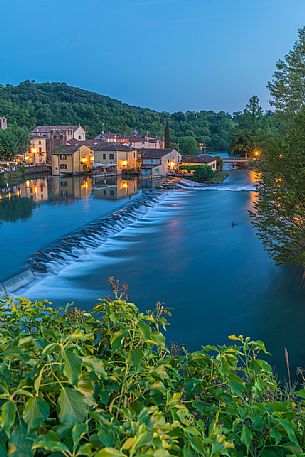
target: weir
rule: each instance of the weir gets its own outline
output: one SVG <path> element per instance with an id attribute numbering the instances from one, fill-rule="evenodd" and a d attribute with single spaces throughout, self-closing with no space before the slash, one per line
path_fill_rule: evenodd
<path id="1" fill-rule="evenodd" d="M 0 284 L 0 294 L 7 294 L 13 293 L 31 282 L 35 279 L 35 276 L 32 270 L 28 268 L 22 272 L 14 276 Z"/>
<path id="2" fill-rule="evenodd" d="M 28 267 L 38 278 L 47 273 L 57 273 L 60 269 L 79 258 L 83 254 L 85 254 L 100 247 L 108 240 L 110 236 L 116 234 L 134 222 L 140 219 L 147 213 L 149 209 L 157 204 L 167 195 L 169 191 L 177 188 L 176 182 L 175 183 L 163 184 L 160 188 L 146 191 L 140 197 L 133 200 L 123 207 L 115 211 L 107 217 L 103 217 L 77 230 L 54 243 L 42 251 L 37 252 L 28 260 Z"/>

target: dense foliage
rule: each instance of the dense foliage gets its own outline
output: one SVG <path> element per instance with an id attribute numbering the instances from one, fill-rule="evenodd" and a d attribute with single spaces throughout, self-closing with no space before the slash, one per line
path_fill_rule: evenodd
<path id="1" fill-rule="evenodd" d="M 28 131 L 24 128 L 16 126 L 10 126 L 6 129 L 0 129 L 0 160 L 6 160 L 10 161 L 18 154 L 23 154 L 28 150 L 29 142 Z"/>
<path id="2" fill-rule="evenodd" d="M 86 129 L 90 137 L 94 137 L 103 130 L 124 133 L 132 133 L 135 129 L 141 133 L 164 136 L 166 123 L 168 120 L 172 131 L 172 141 L 177 144 L 178 138 L 184 136 L 194 136 L 197 142 L 203 142 L 212 147 L 227 148 L 230 142 L 234 121 L 228 113 L 222 112 L 216 113 L 212 111 L 166 113 L 128 105 L 116 100 L 88 91 L 69 86 L 64 83 L 38 83 L 26 81 L 16 86 L 10 85 L 0 85 L 0 115 L 7 116 L 9 123 L 30 129 L 37 125 L 82 124 Z"/>
<path id="3" fill-rule="evenodd" d="M 236 125 L 233 132 L 230 148 L 231 153 L 249 157 L 255 157 L 258 152 L 262 148 L 264 143 L 269 136 L 280 132 L 280 126 L 276 116 L 270 111 L 264 113 L 261 107 L 257 96 L 252 96 L 243 113 L 235 113 L 234 118 L 236 122 Z"/>
<path id="4" fill-rule="evenodd" d="M 213 177 L 214 176 L 214 172 L 210 166 L 205 164 L 200 165 L 196 164 L 198 165 L 181 165 L 180 168 L 182 170 L 193 171 L 193 177 L 195 181 L 202 182 L 206 182 L 210 181 Z"/>
<path id="5" fill-rule="evenodd" d="M 304 390 L 292 394 L 281 390 L 268 363 L 260 357 L 260 352 L 266 357 L 264 343 L 247 338 L 231 336 L 232 346 L 207 346 L 196 352 L 188 353 L 185 349 L 174 346 L 168 349 L 162 331 L 166 328 L 168 311 L 158 304 L 155 310 L 143 313 L 126 300 L 117 283 L 113 282 L 116 298 L 99 301 L 92 312 L 82 312 L 70 306 L 57 309 L 44 302 L 32 302 L 24 298 L 15 299 L 3 298 L 0 302 L 1 325 L 0 330 L 0 455 L 16 457 L 43 456 L 147 457 L 246 456 L 300 456 L 305 443 Z"/>
<path id="6" fill-rule="evenodd" d="M 276 109 L 275 117 L 280 127 L 278 130 L 261 137 L 262 151 L 262 159 L 260 165 L 262 179 L 259 187 L 260 195 L 253 218 L 254 222 L 267 249 L 278 263 L 293 263 L 305 265 L 305 138 L 304 134 L 305 124 L 305 26 L 299 33 L 299 38 L 294 47 L 286 57 L 284 61 L 279 61 L 272 81 L 269 85 L 272 97 L 272 102 Z"/>

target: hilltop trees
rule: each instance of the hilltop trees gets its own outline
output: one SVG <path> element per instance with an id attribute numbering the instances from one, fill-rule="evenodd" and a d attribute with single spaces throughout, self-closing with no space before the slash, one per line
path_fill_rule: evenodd
<path id="1" fill-rule="evenodd" d="M 131 106 L 105 96 L 70 86 L 64 83 L 36 83 L 32 81 L 26 81 L 16 86 L 10 85 L 0 85 L 0 113 L 7 116 L 9 123 L 30 129 L 37 125 L 60 125 L 65 124 L 72 125 L 79 124 L 83 125 L 87 132 L 89 138 L 98 135 L 102 130 L 132 134 L 136 128 L 139 133 L 153 135 L 164 136 L 164 127 L 168 121 L 170 126 L 172 142 L 177 144 L 180 137 L 194 136 L 197 142 L 204 142 L 208 147 L 227 148 L 230 143 L 233 128 L 235 124 L 231 115 L 224 112 L 203 111 L 197 112 L 192 111 L 172 113 L 160 112 L 139 107 Z"/>
<path id="2" fill-rule="evenodd" d="M 279 127 L 276 134 L 270 135 L 264 146 L 261 164 L 262 180 L 260 187 L 260 195 L 256 210 L 252 217 L 265 246 L 278 263 L 295 263 L 305 265 L 305 138 L 304 134 L 305 124 L 305 27 L 299 31 L 299 39 L 284 60 L 277 63 L 277 69 L 274 74 L 273 79 L 268 85 L 272 98 L 272 103 L 276 109 L 276 117 Z"/>

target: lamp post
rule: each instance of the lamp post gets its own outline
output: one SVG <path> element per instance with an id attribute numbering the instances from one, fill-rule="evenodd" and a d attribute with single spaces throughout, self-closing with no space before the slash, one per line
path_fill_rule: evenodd
<path id="1" fill-rule="evenodd" d="M 201 141 L 199 144 L 200 151 L 202 155 L 203 146 L 203 144 Z"/>

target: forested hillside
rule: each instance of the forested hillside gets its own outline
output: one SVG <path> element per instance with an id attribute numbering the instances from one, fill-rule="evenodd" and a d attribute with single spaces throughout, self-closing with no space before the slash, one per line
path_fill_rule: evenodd
<path id="1" fill-rule="evenodd" d="M 166 113 L 129 105 L 102 95 L 70 86 L 64 83 L 37 83 L 30 81 L 25 81 L 16 86 L 10 85 L 0 85 L 0 116 L 6 116 L 10 124 L 12 124 L 31 129 L 36 125 L 47 124 L 51 125 L 66 124 L 81 124 L 86 128 L 89 137 L 94 137 L 103 129 L 113 132 L 132 133 L 135 129 L 140 133 L 148 133 L 152 135 L 164 135 L 165 122 L 169 119 L 171 130 L 172 140 L 177 143 L 181 137 L 194 136 L 197 142 L 204 142 L 207 146 L 219 148 L 227 148 L 230 143 L 235 123 L 232 116 L 222 111 L 218 113 L 211 111 Z"/>

